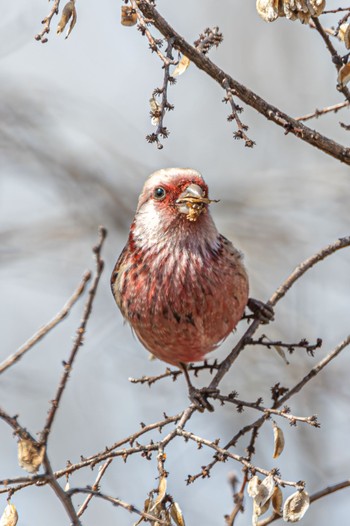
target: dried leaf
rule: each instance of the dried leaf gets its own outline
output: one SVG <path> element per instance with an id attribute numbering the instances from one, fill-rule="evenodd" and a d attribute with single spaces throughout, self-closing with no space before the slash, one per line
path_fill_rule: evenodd
<path id="1" fill-rule="evenodd" d="M 338 36 L 345 44 L 346 49 L 350 49 L 350 24 L 346 23 L 343 24 L 342 23 L 339 29 Z"/>
<path id="2" fill-rule="evenodd" d="M 45 446 L 41 445 L 30 439 L 20 439 L 18 443 L 18 460 L 20 467 L 30 473 L 37 473 L 38 470 L 43 460 L 45 452 Z"/>
<path id="3" fill-rule="evenodd" d="M 275 486 L 275 488 L 272 496 L 271 499 L 272 506 L 274 511 L 280 515 L 282 515 L 282 507 L 283 497 L 282 492 L 279 486 Z"/>
<path id="4" fill-rule="evenodd" d="M 173 502 L 170 507 L 170 511 L 171 517 L 177 526 L 185 526 L 185 523 L 183 515 L 178 503 L 174 502 Z"/>
<path id="5" fill-rule="evenodd" d="M 165 496 L 167 487 L 167 480 L 165 476 L 162 476 L 160 479 L 158 489 L 158 495 L 151 509 L 151 511 L 155 509 L 163 500 Z"/>
<path id="6" fill-rule="evenodd" d="M 271 22 L 277 19 L 279 15 L 279 0 L 257 0 L 256 3 L 256 8 L 259 15 L 267 22 Z"/>
<path id="7" fill-rule="evenodd" d="M 340 69 L 338 73 L 338 83 L 342 86 L 346 85 L 350 80 L 350 63 L 346 63 L 348 64 L 344 64 Z"/>
<path id="8" fill-rule="evenodd" d="M 190 64 L 190 60 L 184 55 L 183 55 L 177 66 L 175 68 L 171 76 L 174 77 L 182 75 L 187 69 L 188 68 Z"/>
<path id="9" fill-rule="evenodd" d="M 259 487 L 261 483 L 261 480 L 255 474 L 249 481 L 247 487 L 247 492 L 250 497 L 255 498 L 259 491 Z"/>
<path id="10" fill-rule="evenodd" d="M 8 503 L 1 517 L 0 522 L 0 526 L 16 526 L 18 519 L 18 514 L 15 505 Z"/>
<path id="11" fill-rule="evenodd" d="M 129 26 L 127 27 L 134 26 L 137 22 L 137 15 L 135 9 L 129 6 L 122 6 L 121 9 L 121 24 L 124 26 Z"/>
<path id="12" fill-rule="evenodd" d="M 258 491 L 255 497 L 254 496 L 254 500 L 258 507 L 262 508 L 266 502 L 270 499 L 274 491 L 275 484 L 273 476 L 270 474 L 264 479 L 263 480 L 259 486 Z"/>
<path id="13" fill-rule="evenodd" d="M 304 515 L 309 507 L 310 501 L 308 493 L 304 490 L 298 491 L 291 495 L 286 501 L 284 505 L 283 512 L 283 517 L 284 521 L 289 522 L 296 522 L 300 520 Z"/>
<path id="14" fill-rule="evenodd" d="M 64 6 L 60 20 L 57 27 L 57 34 L 61 34 L 65 28 L 69 21 L 75 11 L 75 0 L 71 0 Z"/>
<path id="15" fill-rule="evenodd" d="M 69 36 L 76 23 L 77 17 L 76 9 L 75 6 L 74 6 L 72 15 L 70 25 L 67 31 L 65 39 L 67 39 Z"/>
<path id="16" fill-rule="evenodd" d="M 149 102 L 150 102 L 151 112 L 151 124 L 155 126 L 158 126 L 160 119 L 161 113 L 160 106 L 157 102 L 154 97 L 152 97 Z"/>
<path id="17" fill-rule="evenodd" d="M 284 448 L 285 442 L 283 431 L 274 423 L 273 425 L 274 439 L 274 447 L 273 458 L 278 458 L 282 452 Z"/>

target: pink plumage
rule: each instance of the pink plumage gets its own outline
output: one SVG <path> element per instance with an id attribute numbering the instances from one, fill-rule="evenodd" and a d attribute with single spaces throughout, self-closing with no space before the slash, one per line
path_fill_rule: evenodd
<path id="1" fill-rule="evenodd" d="M 111 280 L 112 290 L 116 301 L 124 317 L 130 324 L 141 342 L 153 355 L 170 364 L 179 365 L 201 360 L 232 332 L 241 318 L 248 300 L 248 280 L 240 252 L 223 236 L 218 232 L 209 211 L 208 188 L 199 172 L 191 169 L 169 168 L 154 172 L 147 180 L 140 196 L 135 217 L 131 226 L 128 241 L 117 262 Z"/>

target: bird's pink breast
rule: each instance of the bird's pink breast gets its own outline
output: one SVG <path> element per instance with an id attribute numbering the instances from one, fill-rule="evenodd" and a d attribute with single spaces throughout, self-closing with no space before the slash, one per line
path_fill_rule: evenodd
<path id="1" fill-rule="evenodd" d="M 118 290 L 116 297 L 124 316 L 130 323 L 139 339 L 147 349 L 160 359 L 174 365 L 202 360 L 208 352 L 212 351 L 236 326 L 242 315 L 248 299 L 248 283 L 247 276 L 239 254 L 230 250 L 222 240 L 215 250 L 209 251 L 173 248 L 165 244 L 157 248 L 157 251 L 148 250 L 143 254 L 128 254 L 118 276 L 115 286 Z"/>

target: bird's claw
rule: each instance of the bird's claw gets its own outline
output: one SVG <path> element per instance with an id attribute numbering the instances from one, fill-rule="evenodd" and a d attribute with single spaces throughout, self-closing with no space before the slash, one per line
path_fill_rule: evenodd
<path id="1" fill-rule="evenodd" d="M 253 298 L 249 298 L 247 304 L 248 308 L 253 312 L 254 318 L 259 319 L 261 323 L 266 324 L 274 320 L 274 311 L 272 306 L 259 300 Z"/>
<path id="2" fill-rule="evenodd" d="M 219 391 L 215 388 L 204 388 L 198 389 L 193 386 L 189 386 L 189 397 L 191 401 L 195 406 L 199 412 L 204 412 L 205 408 L 206 409 L 211 412 L 214 412 L 214 408 L 212 404 L 207 400 L 207 397 L 217 394 Z"/>

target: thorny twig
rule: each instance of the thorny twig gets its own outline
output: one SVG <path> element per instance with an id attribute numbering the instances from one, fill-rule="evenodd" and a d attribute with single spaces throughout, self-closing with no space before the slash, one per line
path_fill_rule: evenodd
<path id="1" fill-rule="evenodd" d="M 301 339 L 298 343 L 287 343 L 280 341 L 273 341 L 268 338 L 264 333 L 259 338 L 255 340 L 251 338 L 246 341 L 247 345 L 258 345 L 265 346 L 268 348 L 274 347 L 278 347 L 286 349 L 291 354 L 297 348 L 305 349 L 307 353 L 312 356 L 314 355 L 314 351 L 322 346 L 322 339 L 318 338 L 315 344 L 310 344 L 305 338 Z"/>
<path id="2" fill-rule="evenodd" d="M 63 307 L 47 324 L 43 326 L 12 355 L 10 356 L 0 364 L 0 374 L 10 367 L 19 360 L 28 351 L 50 331 L 68 315 L 71 309 L 78 299 L 80 298 L 84 291 L 87 283 L 91 279 L 91 274 L 89 271 L 84 273 L 82 280 L 73 294 Z"/>
<path id="3" fill-rule="evenodd" d="M 38 41 L 42 41 L 40 42 L 45 43 L 48 41 L 47 37 L 44 38 L 45 35 L 49 33 L 51 28 L 50 27 L 53 16 L 58 14 L 59 7 L 60 3 L 60 0 L 54 0 L 53 6 L 50 12 L 47 17 L 46 17 L 41 21 L 44 26 L 41 32 L 36 35 L 35 38 Z"/>
<path id="4" fill-rule="evenodd" d="M 245 142 L 245 146 L 252 148 L 256 143 L 247 136 L 246 131 L 248 131 L 248 126 L 242 123 L 239 115 L 244 109 L 238 105 L 234 102 L 233 95 L 233 91 L 230 87 L 227 79 L 225 78 L 222 83 L 223 86 L 226 91 L 226 95 L 222 101 L 230 104 L 232 111 L 226 119 L 230 122 L 234 120 L 236 123 L 238 131 L 234 132 L 233 135 L 235 139 L 243 139 Z"/>
<path id="5" fill-rule="evenodd" d="M 66 492 L 71 496 L 75 494 L 86 494 L 103 499 L 111 503 L 115 506 L 121 507 L 130 512 L 138 514 L 146 520 L 154 522 L 155 520 L 160 524 L 167 526 L 165 522 L 150 514 L 142 511 L 133 505 L 123 501 L 120 499 L 104 494 L 99 491 L 95 491 L 89 488 L 74 488 Z"/>
<path id="6" fill-rule="evenodd" d="M 130 382 L 135 384 L 139 383 L 142 384 L 146 383 L 150 386 L 160 380 L 171 376 L 173 381 L 176 381 L 177 377 L 183 374 L 180 369 L 172 370 L 168 367 L 165 372 L 159 375 L 155 376 L 143 376 L 140 378 L 129 378 Z M 204 360 L 203 364 L 199 365 L 190 364 L 187 368 L 188 371 L 193 373 L 195 377 L 198 377 L 198 373 L 205 370 L 209 371 L 211 375 L 215 369 L 216 370 L 220 367 L 216 358 L 214 361 L 209 363 L 207 360 Z"/>
<path id="7" fill-rule="evenodd" d="M 153 92 L 151 102 L 151 113 L 152 121 L 157 125 L 155 132 L 146 136 L 146 140 L 150 143 L 156 143 L 158 149 L 162 149 L 163 145 L 160 141 L 159 137 L 165 139 L 168 137 L 169 133 L 168 129 L 164 126 L 164 120 L 166 111 L 171 111 L 175 107 L 168 102 L 168 88 L 169 84 L 173 84 L 177 81 L 170 75 L 170 66 L 174 63 L 172 54 L 173 48 L 171 39 L 170 41 L 169 39 L 166 51 L 166 61 L 163 66 L 164 72 L 164 78 L 162 88 L 156 88 Z M 161 96 L 161 101 L 159 105 L 156 101 L 156 97 Z"/>

